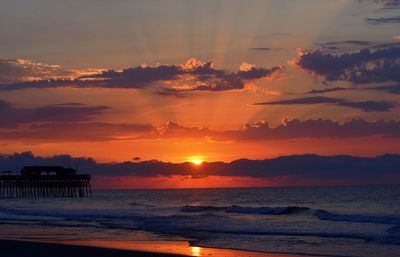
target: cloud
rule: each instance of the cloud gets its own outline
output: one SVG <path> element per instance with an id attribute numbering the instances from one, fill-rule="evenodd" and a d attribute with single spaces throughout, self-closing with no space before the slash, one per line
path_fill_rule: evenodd
<path id="1" fill-rule="evenodd" d="M 0 139 L 4 141 L 44 142 L 63 141 L 99 141 L 135 138 L 142 133 L 150 133 L 154 129 L 152 125 L 146 124 L 117 124 L 104 122 L 92 121 L 98 116 L 111 109 L 106 106 L 89 106 L 79 103 L 65 103 L 49 105 L 37 107 L 14 107 L 11 103 L 0 100 Z"/>
<path id="2" fill-rule="evenodd" d="M 381 5 L 386 9 L 397 8 L 399 5 L 400 7 L 400 0 L 359 0 L 359 2 L 374 2 Z"/>
<path id="3" fill-rule="evenodd" d="M 199 138 L 206 137 L 210 136 L 214 132 L 207 128 L 189 127 L 182 126 L 182 125 L 178 123 L 170 120 L 162 130 L 161 133 L 163 138 L 176 138 L 182 135 L 186 137 L 193 138 Z"/>
<path id="4" fill-rule="evenodd" d="M 260 160 L 239 159 L 228 163 L 220 162 L 204 162 L 201 167 L 196 167 L 192 164 L 187 162 L 183 163 L 168 163 L 154 160 L 150 161 L 114 163 L 98 163 L 90 158 L 76 158 L 66 155 L 61 155 L 49 157 L 38 157 L 29 152 L 24 153 L 15 153 L 11 155 L 0 155 L 0 164 L 4 169 L 15 170 L 25 165 L 60 165 L 76 167 L 84 171 L 88 171 L 95 176 L 132 176 L 151 177 L 162 176 L 166 177 L 177 176 L 190 176 L 195 179 L 198 173 L 198 169 L 201 168 L 201 177 L 214 176 L 241 177 L 267 178 L 291 177 L 296 179 L 337 180 L 351 180 L 356 184 L 369 182 L 374 183 L 374 179 L 385 180 L 392 183 L 400 183 L 400 177 L 398 169 L 400 163 L 400 155 L 386 155 L 374 157 L 333 156 L 301 155 L 285 156 L 272 159 Z"/>
<path id="5" fill-rule="evenodd" d="M 19 141 L 31 143 L 58 142 L 96 142 L 105 141 L 128 140 L 137 138 L 139 135 L 151 133 L 155 128 L 149 124 L 125 124 L 101 122 L 49 122 L 47 123 L 30 125 L 19 127 L 13 130 L 0 130 L 0 139 L 3 141 Z"/>
<path id="6" fill-rule="evenodd" d="M 319 119 L 315 120 L 311 119 L 302 121 L 297 119 L 284 119 L 281 125 L 274 127 L 270 127 L 267 121 L 261 121 L 251 124 L 246 124 L 241 132 L 236 135 L 236 139 L 243 140 L 284 139 L 317 138 L 352 138 L 376 136 L 397 138 L 400 137 L 400 122 L 394 121 L 387 121 L 379 120 L 374 122 L 370 122 L 362 119 L 354 119 L 342 124 L 331 120 L 327 120 Z"/>
<path id="7" fill-rule="evenodd" d="M 14 107 L 11 103 L 1 100 L 0 101 L 0 127 L 14 127 L 23 124 L 54 122 L 74 122 L 85 121 L 96 115 L 101 114 L 110 108 L 106 106 L 88 106 L 77 103 L 68 103 L 49 105 L 38 107 Z"/>
<path id="8" fill-rule="evenodd" d="M 395 24 L 400 23 L 400 16 L 396 17 L 390 17 L 372 18 L 367 18 L 366 21 L 370 24 L 374 25 L 389 24 Z"/>
<path id="9" fill-rule="evenodd" d="M 388 42 L 386 43 L 378 43 L 371 46 L 371 49 L 378 49 L 385 48 L 396 47 L 400 47 L 400 42 Z"/>
<path id="10" fill-rule="evenodd" d="M 359 109 L 366 112 L 386 112 L 396 107 L 395 103 L 384 101 L 351 101 L 339 98 L 334 98 L 319 96 L 313 97 L 307 97 L 276 101 L 255 103 L 254 105 L 303 105 L 326 104 L 332 104 L 337 106 L 348 107 L 352 108 Z"/>
<path id="11" fill-rule="evenodd" d="M 356 46 L 356 47 L 363 46 L 367 46 L 373 44 L 369 41 L 359 40 L 345 40 L 341 41 L 331 41 L 322 43 L 318 43 L 317 45 L 322 47 L 323 49 L 336 50 L 344 48 L 346 49 L 349 48 Z"/>
<path id="12" fill-rule="evenodd" d="M 6 84 L 40 80 L 55 80 L 72 79 L 80 77 L 80 76 L 98 73 L 98 72 L 102 70 L 96 69 L 65 69 L 58 65 L 50 65 L 50 64 L 34 62 L 30 60 L 22 59 L 0 59 L 0 84 Z"/>
<path id="13" fill-rule="evenodd" d="M 124 124 L 93 121 L 60 122 L 47 122 L 31 124 L 25 124 L 10 128 L 6 128 L 0 129 L 0 140 L 4 141 L 41 142 L 70 142 L 83 141 L 87 142 L 119 140 L 166 139 L 200 139 L 223 142 L 230 141 L 260 141 L 277 140 L 333 138 L 350 138 L 371 137 L 400 138 L 400 121 L 388 121 L 380 120 L 372 122 L 361 119 L 354 119 L 342 124 L 331 120 L 313 119 L 308 120 L 286 119 L 279 125 L 274 127 L 270 126 L 268 122 L 263 120 L 252 123 L 245 124 L 242 129 L 217 131 L 204 127 L 188 127 L 178 123 L 170 121 L 162 128 L 149 124 L 141 123 Z"/>
<path id="14" fill-rule="evenodd" d="M 385 101 L 364 101 L 356 102 L 344 100 L 345 101 L 338 102 L 336 105 L 340 106 L 353 108 L 363 110 L 361 111 L 370 112 L 387 112 L 391 110 L 397 106 L 397 104 L 391 102 Z"/>
<path id="15" fill-rule="evenodd" d="M 378 91 L 381 91 L 392 94 L 400 94 L 400 84 L 393 84 L 395 85 L 390 85 L 380 86 L 369 88 L 370 89 Z"/>
<path id="16" fill-rule="evenodd" d="M 382 4 L 386 6 L 399 6 L 400 4 L 400 0 L 376 0 L 374 1 Z"/>
<path id="17" fill-rule="evenodd" d="M 354 119 L 341 124 L 341 123 L 330 120 L 317 119 L 315 120 L 311 119 L 302 121 L 297 119 L 284 119 L 280 125 L 274 127 L 270 126 L 268 122 L 263 120 L 252 123 L 245 124 L 241 130 L 214 131 L 208 128 L 188 127 L 182 125 L 176 122 L 170 122 L 161 130 L 150 133 L 140 138 L 179 138 L 183 139 L 198 138 L 210 139 L 216 141 L 252 141 L 275 140 L 301 139 L 312 138 L 316 139 L 321 138 L 351 138 L 370 137 L 374 136 L 390 138 L 400 138 L 400 121 L 388 121 L 380 120 L 372 122 L 361 119 Z"/>
<path id="18" fill-rule="evenodd" d="M 274 49 L 267 47 L 252 47 L 254 48 L 250 48 L 249 50 L 254 51 L 270 51 Z"/>
<path id="19" fill-rule="evenodd" d="M 206 91 L 216 91 L 237 90 L 244 89 L 247 83 L 251 83 L 264 79 L 272 79 L 283 76 L 284 67 L 280 66 L 273 67 L 270 69 L 258 68 L 253 65 L 248 70 L 239 69 L 239 71 L 231 72 L 214 68 L 213 61 L 203 62 L 193 58 L 188 60 L 185 64 L 177 65 L 164 65 L 158 64 L 154 66 L 142 65 L 122 70 L 123 71 L 109 70 L 94 74 L 81 76 L 74 79 L 63 79 L 41 80 L 0 85 L 0 90 L 14 90 L 30 88 L 57 88 L 64 87 L 87 88 L 108 88 L 131 89 L 153 89 L 157 94 L 169 95 L 181 92 Z M 241 66 L 249 64 L 243 63 Z"/>
<path id="20" fill-rule="evenodd" d="M 354 88 L 337 87 L 332 87 L 334 88 L 317 89 L 313 89 L 305 93 L 308 94 L 315 94 L 328 93 L 332 92 L 341 91 L 353 90 Z"/>
<path id="21" fill-rule="evenodd" d="M 307 52 L 299 52 L 299 57 L 295 64 L 303 69 L 311 72 L 319 76 L 323 76 L 326 81 L 346 81 L 355 84 L 362 84 L 386 82 L 400 82 L 400 47 L 392 47 L 384 49 L 380 49 L 373 51 L 367 48 L 353 53 L 347 53 L 339 55 L 329 53 L 318 50 Z"/>
<path id="22" fill-rule="evenodd" d="M 371 90 L 383 92 L 391 94 L 400 94 L 400 84 L 388 84 L 390 85 L 375 86 L 362 88 L 358 87 L 338 87 L 318 89 L 313 89 L 309 91 L 305 92 L 305 94 L 310 94 L 310 95 L 327 93 L 340 91 L 359 90 Z"/>

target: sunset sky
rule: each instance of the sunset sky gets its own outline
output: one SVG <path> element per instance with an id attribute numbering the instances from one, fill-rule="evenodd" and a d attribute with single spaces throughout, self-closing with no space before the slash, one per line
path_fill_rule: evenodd
<path id="1" fill-rule="evenodd" d="M 400 153 L 400 1 L 396 0 L 172 0 L 123 1 L 89 0 L 79 1 L 45 0 L 33 1 L 0 1 L 0 142 L 2 154 L 28 152 L 43 157 L 64 154 L 74 157 L 91 157 L 99 163 L 158 161 L 175 163 L 190 162 L 201 170 L 201 162 L 229 162 L 244 158 L 258 160 L 298 154 L 343 155 L 371 157 L 388 153 Z M 243 177 L 214 178 L 215 186 L 266 185 L 279 184 L 283 177 L 267 180 L 243 175 Z M 178 179 L 160 176 L 156 186 L 173 187 Z M 113 186 L 129 182 L 117 180 Z M 192 182 L 179 182 L 190 187 Z M 214 186 L 210 176 L 207 183 Z"/>

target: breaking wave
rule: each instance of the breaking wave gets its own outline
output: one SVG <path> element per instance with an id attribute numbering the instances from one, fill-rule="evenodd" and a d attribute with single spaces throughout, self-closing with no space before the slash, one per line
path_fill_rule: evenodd
<path id="1" fill-rule="evenodd" d="M 317 210 L 312 214 L 316 217 L 321 220 L 338 221 L 350 222 L 361 223 L 370 223 L 385 224 L 400 225 L 400 216 L 388 215 L 367 215 L 345 214 L 339 214 L 330 212 L 323 210 Z"/>
<path id="2" fill-rule="evenodd" d="M 291 206 L 285 207 L 243 207 L 236 205 L 229 206 L 225 207 L 212 206 L 192 205 L 188 205 L 180 208 L 180 212 L 205 212 L 220 211 L 224 211 L 230 213 L 253 214 L 276 215 L 301 213 L 310 210 L 310 208 L 306 207 Z"/>

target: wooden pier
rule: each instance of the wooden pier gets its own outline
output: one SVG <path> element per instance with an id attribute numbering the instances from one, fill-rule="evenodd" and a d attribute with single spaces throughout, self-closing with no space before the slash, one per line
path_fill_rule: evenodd
<path id="1" fill-rule="evenodd" d="M 20 171 L 20 175 L 0 175 L 0 198 L 27 198 L 50 197 L 90 197 L 92 193 L 90 182 L 91 176 L 86 174 L 84 175 L 80 175 L 76 174 L 76 170 L 59 166 L 27 166 Z"/>

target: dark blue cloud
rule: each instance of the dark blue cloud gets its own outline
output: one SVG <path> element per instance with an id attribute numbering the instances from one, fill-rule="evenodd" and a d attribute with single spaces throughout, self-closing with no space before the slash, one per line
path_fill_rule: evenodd
<path id="1" fill-rule="evenodd" d="M 82 104 L 72 103 L 66 103 L 36 107 L 17 107 L 6 101 L 0 100 L 0 127 L 14 127 L 22 124 L 54 122 L 76 122 L 89 120 L 93 116 L 101 114 L 110 109 L 108 106 L 87 106 Z"/>
<path id="2" fill-rule="evenodd" d="M 400 183 L 400 172 L 398 168 L 400 165 L 400 155 L 386 155 L 368 158 L 367 157 L 337 156 L 299 155 L 294 155 L 262 160 L 239 159 L 228 163 L 220 162 L 207 162 L 202 164 L 201 169 L 201 177 L 214 176 L 245 176 L 257 178 L 266 178 L 293 177 L 297 179 L 334 180 L 351 180 L 355 183 L 372 182 L 375 178 L 381 181 L 385 179 L 389 182 L 393 183 Z M 27 152 L 25 153 L 17 153 L 10 155 L 0 155 L 0 164 L 3 169 L 12 170 L 17 170 L 26 165 L 62 165 L 72 167 L 78 167 L 81 172 L 89 172 L 93 175 L 110 176 L 126 176 L 131 175 L 147 177 L 180 175 L 185 176 L 191 176 L 195 178 L 194 174 L 198 174 L 198 168 L 192 164 L 187 162 L 183 163 L 169 163 L 153 160 L 154 161 L 131 162 L 100 164 L 89 158 L 76 158 L 66 155 L 62 155 L 44 158 L 35 156 L 31 153 Z"/>
<path id="3" fill-rule="evenodd" d="M 393 85 L 387 85 L 374 87 L 370 88 L 372 90 L 381 91 L 392 94 L 400 94 L 400 84 L 395 84 Z"/>
<path id="4" fill-rule="evenodd" d="M 370 90 L 388 93 L 389 94 L 400 94 L 400 84 L 391 84 L 387 85 L 376 86 L 366 87 L 335 87 L 329 88 L 315 89 L 305 92 L 305 94 L 313 95 L 316 94 L 322 94 L 340 91 L 361 90 Z"/>
<path id="5" fill-rule="evenodd" d="M 122 70 L 123 71 L 108 70 L 97 74 L 81 76 L 75 79 L 57 79 L 30 81 L 26 81 L 15 83 L 4 84 L 0 85 L 0 90 L 17 90 L 31 88 L 56 88 L 65 87 L 88 88 L 112 88 L 135 89 L 154 89 L 156 83 L 157 84 L 155 92 L 162 95 L 177 95 L 173 92 L 204 91 L 221 91 L 243 89 L 247 82 L 258 80 L 266 78 L 271 78 L 278 73 L 283 72 L 283 67 L 277 66 L 270 69 L 262 68 L 258 68 L 251 66 L 244 70 L 242 69 L 236 72 L 231 72 L 214 68 L 212 61 L 204 62 L 199 61 L 193 58 L 188 60 L 184 65 L 161 65 L 151 66 L 143 65 Z M 160 86 L 163 82 L 176 83 L 177 87 L 169 87 L 166 85 Z M 185 85 L 190 85 L 190 88 L 179 88 L 183 81 Z"/>
<path id="6" fill-rule="evenodd" d="M 359 2 L 370 2 L 372 1 L 376 3 L 381 5 L 382 7 L 386 9 L 397 8 L 400 6 L 400 0 L 359 0 Z"/>
<path id="7" fill-rule="evenodd" d="M 124 140 L 135 139 L 142 134 L 150 133 L 155 130 L 152 125 L 144 123 L 138 123 L 126 124 L 89 121 L 87 122 L 49 122 L 41 124 L 34 124 L 22 126 L 12 130 L 0 131 L 0 139 L 3 141 L 10 141 L 14 142 L 18 141 L 27 143 L 62 142 L 90 142 L 111 141 L 120 140 L 122 137 Z"/>
<path id="8" fill-rule="evenodd" d="M 339 98 L 335 98 L 319 96 L 313 97 L 306 97 L 291 99 L 266 102 L 255 103 L 254 105 L 304 105 L 327 104 L 332 104 L 337 106 L 348 107 L 358 109 L 367 112 L 386 112 L 396 107 L 395 103 L 384 101 L 352 101 Z"/>
<path id="9" fill-rule="evenodd" d="M 317 89 L 313 89 L 305 93 L 308 94 L 317 94 L 328 93 L 332 92 L 341 91 L 354 90 L 354 88 L 337 87 L 332 87 L 334 88 Z"/>
<path id="10" fill-rule="evenodd" d="M 372 18 L 367 18 L 366 21 L 370 24 L 374 25 L 389 24 L 393 24 L 400 23 L 400 16 L 396 16 L 398 17 L 390 17 Z"/>
<path id="11" fill-rule="evenodd" d="M 359 46 L 367 46 L 373 44 L 369 41 L 361 40 L 345 40 L 341 41 L 331 41 L 322 43 L 318 43 L 317 45 L 323 47 L 321 48 L 325 48 L 329 49 L 333 47 L 333 48 L 338 49 L 346 47 Z"/>
<path id="12" fill-rule="evenodd" d="M 250 50 L 255 51 L 271 51 L 272 49 L 273 48 L 265 47 L 252 47 L 254 48 L 250 48 Z"/>
<path id="13" fill-rule="evenodd" d="M 338 55 L 325 52 L 318 50 L 302 54 L 297 61 L 297 65 L 302 68 L 316 74 L 324 77 L 326 81 L 347 81 L 356 84 L 362 84 L 386 82 L 400 82 L 400 47 L 392 47 L 388 48 L 375 50 L 364 49 L 357 52 Z"/>
<path id="14" fill-rule="evenodd" d="M 162 133 L 154 132 L 143 137 L 146 138 L 209 138 L 215 141 L 253 141 L 299 139 L 314 138 L 312 139 L 326 138 L 343 139 L 369 137 L 400 138 L 400 121 L 388 121 L 380 120 L 372 122 L 361 119 L 355 119 L 342 123 L 336 122 L 331 120 L 315 119 L 304 120 L 292 119 L 293 120 L 286 119 L 279 125 L 274 127 L 269 125 L 268 121 L 261 121 L 245 124 L 242 130 L 217 131 L 211 130 L 207 128 L 187 127 L 174 122 L 169 122 Z"/>
<path id="15" fill-rule="evenodd" d="M 317 138 L 352 138 L 376 136 L 391 138 L 400 138 L 400 122 L 396 121 L 389 121 L 379 120 L 374 122 L 370 122 L 362 119 L 354 119 L 341 124 L 337 122 L 330 120 L 317 119 L 315 120 L 311 119 L 302 121 L 297 119 L 292 120 L 285 120 L 283 124 L 275 127 L 271 127 L 268 122 L 262 121 L 251 124 L 246 124 L 244 130 L 234 133 L 234 137 L 238 140 L 260 140 L 283 139 Z"/>
<path id="16" fill-rule="evenodd" d="M 120 137 L 126 138 L 136 136 L 141 133 L 150 133 L 154 128 L 153 126 L 145 123 L 127 124 L 110 123 L 94 121 L 96 117 L 111 109 L 106 106 L 89 106 L 79 103 L 65 103 L 49 105 L 37 107 L 16 107 L 8 102 L 0 100 L 0 128 L 8 128 L 0 130 L 0 139 L 4 141 L 42 142 L 67 141 L 95 141 L 116 140 Z"/>

